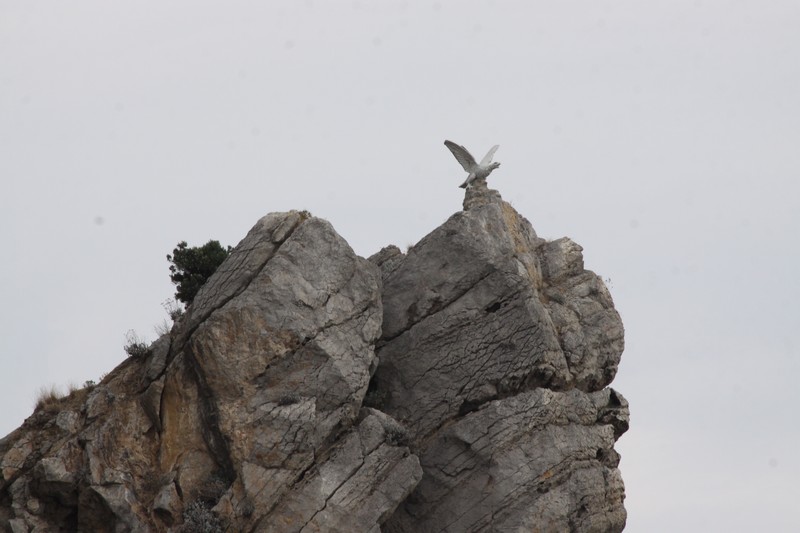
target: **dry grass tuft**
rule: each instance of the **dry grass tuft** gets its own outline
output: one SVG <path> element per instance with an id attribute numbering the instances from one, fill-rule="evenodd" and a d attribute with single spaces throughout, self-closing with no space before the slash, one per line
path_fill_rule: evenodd
<path id="1" fill-rule="evenodd" d="M 73 408 L 83 402 L 96 385 L 94 381 L 88 380 L 81 387 L 73 382 L 67 383 L 67 391 L 65 394 L 58 385 L 54 384 L 40 387 L 36 395 L 34 413 L 42 411 L 52 414 L 57 413 L 64 409 Z"/>
<path id="2" fill-rule="evenodd" d="M 164 318 L 161 323 L 156 325 L 154 328 L 156 333 L 158 337 L 168 334 L 171 332 L 172 325 Z"/>
<path id="3" fill-rule="evenodd" d="M 56 384 L 52 384 L 47 386 L 42 386 L 37 393 L 35 405 L 35 412 L 42 410 L 50 412 L 58 410 L 58 405 L 64 396 Z"/>
<path id="4" fill-rule="evenodd" d="M 129 330 L 126 335 L 126 344 L 124 348 L 129 357 L 145 357 L 150 354 L 149 344 L 144 338 L 140 338 L 134 330 Z"/>

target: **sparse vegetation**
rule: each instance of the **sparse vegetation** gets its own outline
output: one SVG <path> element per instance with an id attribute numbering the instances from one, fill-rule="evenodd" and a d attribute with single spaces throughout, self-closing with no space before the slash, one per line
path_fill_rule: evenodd
<path id="1" fill-rule="evenodd" d="M 166 334 L 170 333 L 172 325 L 165 319 L 163 319 L 161 323 L 156 325 L 154 328 L 156 333 L 158 337 L 160 337 Z"/>
<path id="2" fill-rule="evenodd" d="M 52 411 L 60 402 L 64 395 L 55 384 L 53 384 L 46 386 L 42 386 L 37 393 L 35 407 L 35 412 L 41 410 Z"/>
<path id="3" fill-rule="evenodd" d="M 172 298 L 168 298 L 161 304 L 171 320 L 176 321 L 184 314 L 184 309 L 181 304 Z"/>
<path id="4" fill-rule="evenodd" d="M 93 380 L 87 380 L 81 387 L 73 383 L 68 383 L 66 394 L 58 385 L 52 384 L 40 387 L 37 393 L 35 403 L 34 412 L 44 411 L 51 414 L 59 412 L 63 409 L 73 407 L 78 403 L 85 401 L 88 394 L 96 385 Z"/>
<path id="5" fill-rule="evenodd" d="M 124 347 L 125 352 L 131 357 L 145 357 L 149 352 L 149 346 L 146 340 L 139 337 L 137 333 L 133 330 L 129 330 L 126 335 L 126 343 Z"/>
<path id="6" fill-rule="evenodd" d="M 209 504 L 201 500 L 195 500 L 186 507 L 183 513 L 184 524 L 178 530 L 182 533 L 217 533 L 223 531 L 222 525 L 219 519 L 213 512 Z"/>
<path id="7" fill-rule="evenodd" d="M 224 261 L 232 249 L 230 246 L 223 248 L 217 240 L 209 240 L 206 244 L 200 247 L 188 247 L 186 241 L 181 241 L 167 258 L 170 263 L 170 279 L 178 287 L 174 298 L 188 305 L 192 302 L 200 288 Z"/>
<path id="8" fill-rule="evenodd" d="M 182 305 L 172 298 L 168 298 L 161 303 L 162 308 L 164 309 L 170 320 L 163 319 L 161 323 L 155 325 L 154 329 L 158 337 L 165 335 L 170 333 L 175 322 L 176 322 L 183 316 L 184 312 Z"/>
<path id="9" fill-rule="evenodd" d="M 179 531 L 183 533 L 215 533 L 225 531 L 220 518 L 211 510 L 230 485 L 220 473 L 214 471 L 208 477 L 194 499 L 185 509 L 183 515 L 184 522 Z"/>

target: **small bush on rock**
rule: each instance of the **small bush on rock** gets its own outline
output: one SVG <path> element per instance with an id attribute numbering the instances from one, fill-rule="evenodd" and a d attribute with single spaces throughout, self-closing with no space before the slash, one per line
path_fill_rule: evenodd
<path id="1" fill-rule="evenodd" d="M 161 336 L 171 333 L 172 325 L 164 318 L 161 323 L 156 325 L 154 329 L 158 337 L 163 337 Z"/>
<path id="2" fill-rule="evenodd" d="M 140 338 L 134 330 L 129 330 L 126 335 L 126 344 L 124 348 L 125 352 L 131 357 L 141 357 L 146 356 L 149 352 L 149 346 L 146 340 Z"/>
<path id="3" fill-rule="evenodd" d="M 161 304 L 171 320 L 176 321 L 183 316 L 184 310 L 180 303 L 172 298 L 168 298 Z"/>
<path id="4" fill-rule="evenodd" d="M 211 240 L 201 247 L 189 247 L 185 241 L 181 241 L 167 258 L 170 263 L 170 279 L 178 287 L 175 295 L 176 299 L 188 305 L 192 302 L 200 288 L 216 270 L 227 257 L 232 249 L 230 246 L 223 248 L 217 240 Z"/>
<path id="5" fill-rule="evenodd" d="M 183 513 L 184 522 L 179 531 L 182 533 L 221 533 L 223 530 L 222 525 L 219 519 L 213 512 L 206 502 L 199 500 L 195 500 L 186 507 Z"/>

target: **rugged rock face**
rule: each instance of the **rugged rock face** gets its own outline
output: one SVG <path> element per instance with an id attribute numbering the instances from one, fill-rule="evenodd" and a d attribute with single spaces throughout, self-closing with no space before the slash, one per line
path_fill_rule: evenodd
<path id="1" fill-rule="evenodd" d="M 420 457 L 424 473 L 422 481 L 383 528 L 385 532 L 470 531 L 621 531 L 625 524 L 624 491 L 613 443 L 628 427 L 627 402 L 612 389 L 604 389 L 614 377 L 623 347 L 623 326 L 601 278 L 584 270 L 580 247 L 567 239 L 547 243 L 538 237 L 529 223 L 494 192 L 480 186 L 468 189 L 463 208 L 404 255 L 386 249 L 372 258 L 383 270 L 384 324 L 377 351 L 380 363 L 372 383 L 372 394 L 379 399 L 379 407 L 409 428 L 411 447 Z"/>
<path id="2" fill-rule="evenodd" d="M 625 526 L 624 491 L 613 443 L 628 427 L 627 402 L 610 388 L 623 348 L 623 327 L 602 280 L 583 268 L 580 246 L 566 239 L 546 243 L 521 216 L 482 183 L 467 192 L 464 208 L 405 254 L 391 246 L 367 260 L 358 257 L 327 222 L 299 212 L 272 214 L 261 219 L 199 293 L 171 333 L 154 342 L 146 356 L 126 360 L 100 383 L 36 411 L 20 428 L 0 441 L 0 531 L 233 531 L 306 532 L 619 531 Z"/>

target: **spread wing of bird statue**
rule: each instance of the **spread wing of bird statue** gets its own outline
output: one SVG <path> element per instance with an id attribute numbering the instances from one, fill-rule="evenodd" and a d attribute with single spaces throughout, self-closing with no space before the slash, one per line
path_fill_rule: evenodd
<path id="1" fill-rule="evenodd" d="M 492 163 L 492 159 L 499 145 L 493 146 L 479 164 L 478 164 L 466 148 L 451 141 L 445 139 L 444 143 L 464 169 L 469 174 L 466 180 L 459 187 L 464 188 L 471 187 L 474 181 L 480 179 L 485 180 L 488 175 L 496 168 L 500 166 L 499 162 Z"/>

